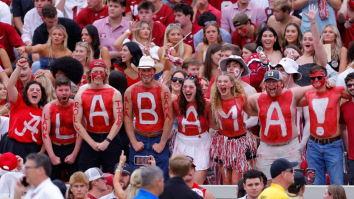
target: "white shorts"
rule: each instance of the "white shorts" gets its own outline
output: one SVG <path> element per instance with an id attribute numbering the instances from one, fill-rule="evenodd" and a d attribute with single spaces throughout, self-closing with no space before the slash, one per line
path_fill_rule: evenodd
<path id="1" fill-rule="evenodd" d="M 261 142 L 258 149 L 257 153 L 258 159 L 258 167 L 260 171 L 261 171 L 267 176 L 268 180 L 272 179 L 270 171 L 270 168 L 272 164 L 275 160 L 280 158 L 284 158 L 291 162 L 298 162 L 298 164 L 295 168 L 300 168 L 301 158 L 300 150 L 300 146 L 299 142 L 297 138 L 291 140 L 288 144 L 280 146 L 271 146 L 262 141 Z"/>
<path id="2" fill-rule="evenodd" d="M 195 170 L 207 170 L 210 166 L 210 157 L 209 152 L 211 144 L 211 140 L 210 136 L 208 132 L 205 132 L 199 135 L 194 136 L 190 136 L 182 135 L 184 134 L 178 132 L 176 136 L 175 142 L 174 144 L 173 155 L 178 154 L 184 154 L 184 155 L 192 157 L 194 159 L 194 163 L 196 166 Z"/>

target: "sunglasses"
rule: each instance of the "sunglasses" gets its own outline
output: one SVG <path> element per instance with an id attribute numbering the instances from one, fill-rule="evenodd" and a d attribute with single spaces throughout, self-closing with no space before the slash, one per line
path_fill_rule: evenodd
<path id="1" fill-rule="evenodd" d="M 354 85 L 354 84 L 346 84 L 347 89 L 348 88 L 352 88 Z"/>
<path id="2" fill-rule="evenodd" d="M 317 78 L 320 82 L 322 79 L 322 78 L 326 77 L 324 76 L 312 76 L 310 77 L 311 81 L 315 81 L 316 79 Z"/>
<path id="3" fill-rule="evenodd" d="M 182 78 L 172 77 L 171 80 L 173 82 L 177 82 L 177 81 L 182 84 L 182 83 L 184 79 Z"/>
<path id="4" fill-rule="evenodd" d="M 294 171 L 294 169 L 292 168 L 290 169 L 288 169 L 283 172 L 288 172 L 293 173 Z"/>
<path id="5" fill-rule="evenodd" d="M 209 24 L 217 24 L 217 22 L 215 21 L 208 21 L 204 23 L 205 26 Z"/>
<path id="6" fill-rule="evenodd" d="M 174 27 L 180 27 L 182 26 L 178 23 L 173 23 L 169 24 L 169 27 L 173 28 Z"/>

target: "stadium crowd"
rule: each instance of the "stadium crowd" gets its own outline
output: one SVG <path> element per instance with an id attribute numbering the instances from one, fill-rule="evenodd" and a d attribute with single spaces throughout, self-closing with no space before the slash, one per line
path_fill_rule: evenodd
<path id="1" fill-rule="evenodd" d="M 238 185 L 237 197 L 246 199 L 263 198 L 302 198 L 307 185 L 328 185 L 324 198 L 347 199 L 342 185 L 354 185 L 354 113 L 354 54 L 354 0 L 107 0 L 0 0 L 0 197 L 26 198 L 89 198 L 118 199 L 162 198 L 216 198 L 201 185 Z M 67 192 L 65 182 L 70 186 Z"/>

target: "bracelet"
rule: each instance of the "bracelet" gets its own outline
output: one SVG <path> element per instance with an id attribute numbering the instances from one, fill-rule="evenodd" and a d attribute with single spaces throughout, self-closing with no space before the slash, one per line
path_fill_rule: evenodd
<path id="1" fill-rule="evenodd" d="M 122 173 L 122 170 L 118 168 L 116 169 L 116 173 L 117 171 L 121 173 Z"/>
<path id="2" fill-rule="evenodd" d="M 108 138 L 104 139 L 110 143 L 113 141 L 107 137 Z"/>
<path id="3" fill-rule="evenodd" d="M 316 24 L 318 22 L 314 21 L 316 22 L 311 22 L 311 24 Z"/>
<path id="4" fill-rule="evenodd" d="M 131 33 L 132 32 L 128 29 L 124 32 L 127 33 L 130 35 Z"/>

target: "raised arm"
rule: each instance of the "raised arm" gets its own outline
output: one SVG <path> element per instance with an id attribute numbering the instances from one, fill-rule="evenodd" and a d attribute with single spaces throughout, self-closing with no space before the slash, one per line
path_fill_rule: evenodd
<path id="1" fill-rule="evenodd" d="M 28 65 L 27 60 L 26 58 L 22 58 L 16 63 L 16 67 L 14 71 L 10 77 L 10 78 L 7 84 L 5 84 L 7 89 L 8 97 L 9 100 L 14 104 L 16 104 L 18 97 L 18 91 L 15 85 L 20 75 L 21 71 L 24 66 Z"/>
<path id="2" fill-rule="evenodd" d="M 120 160 L 118 164 L 117 170 L 115 172 L 113 180 L 114 194 L 120 199 L 125 199 L 125 192 L 121 186 L 119 182 L 120 180 L 121 175 L 123 166 L 125 164 L 126 160 L 126 156 L 124 155 L 124 151 L 123 149 L 120 158 Z"/>
<path id="3" fill-rule="evenodd" d="M 132 33 L 135 31 L 139 30 L 138 26 L 139 22 L 133 20 L 131 24 L 129 24 L 129 28 L 130 34 L 127 29 L 127 31 L 126 31 L 120 36 L 116 39 L 113 45 L 118 51 L 121 51 L 122 49 L 124 40 Z"/>
<path id="4" fill-rule="evenodd" d="M 18 51 L 18 52 L 21 56 L 25 53 L 42 53 L 45 48 L 46 48 L 46 44 L 37 44 L 39 45 L 31 46 L 23 46 L 16 48 Z"/>
<path id="5" fill-rule="evenodd" d="M 131 91 L 132 87 L 129 87 L 126 91 L 124 95 L 124 119 L 125 129 L 134 150 L 138 152 L 139 151 L 141 151 L 144 147 L 144 146 L 143 142 L 138 142 L 136 139 L 134 131 L 133 118 L 133 105 L 131 97 Z"/>
<path id="6" fill-rule="evenodd" d="M 311 29 L 313 40 L 314 47 L 315 49 L 315 53 L 317 61 L 321 66 L 326 67 L 327 61 L 327 57 L 326 52 L 322 43 L 320 39 L 320 35 L 316 20 L 316 16 L 318 9 L 313 5 L 309 5 L 309 12 L 308 14 L 304 12 L 303 13 L 309 20 L 311 25 Z"/>
<path id="7" fill-rule="evenodd" d="M 169 90 L 166 85 L 161 85 L 162 89 L 161 98 L 163 108 L 164 116 L 164 124 L 163 131 L 161 139 L 159 143 L 155 143 L 152 147 L 153 150 L 158 153 L 161 153 L 165 147 L 167 141 L 173 126 L 173 121 L 171 117 L 173 117 L 173 113 L 172 104 L 171 94 Z"/>

